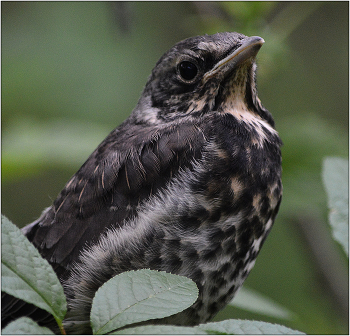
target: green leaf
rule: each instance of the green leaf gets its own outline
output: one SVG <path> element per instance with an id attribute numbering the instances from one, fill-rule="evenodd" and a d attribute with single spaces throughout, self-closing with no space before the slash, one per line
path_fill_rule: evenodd
<path id="1" fill-rule="evenodd" d="M 332 157 L 326 157 L 323 162 L 323 172 L 322 176 L 328 198 L 328 206 L 330 210 L 329 215 L 329 220 L 332 230 L 334 239 L 341 244 L 347 255 L 349 255 L 349 221 L 348 223 L 349 218 L 348 213 L 349 213 L 348 204 L 348 168 L 349 166 L 348 161 L 342 158 Z"/>
<path id="2" fill-rule="evenodd" d="M 266 335 L 275 334 L 303 334 L 303 333 L 286 327 L 281 325 L 258 321 L 240 320 L 231 320 L 208 323 L 193 327 L 168 326 L 166 325 L 150 325 L 131 328 L 124 329 L 113 333 L 114 334 L 181 334 L 228 334 L 226 335 L 235 334 L 268 334 Z"/>
<path id="3" fill-rule="evenodd" d="M 27 317 L 22 317 L 8 324 L 1 332 L 3 334 L 14 335 L 18 334 L 35 335 L 54 335 L 54 333 L 48 328 L 39 326 L 38 324 L 31 319 Z"/>
<path id="4" fill-rule="evenodd" d="M 120 274 L 111 279 L 99 288 L 93 300 L 91 314 L 91 321 L 94 334 L 104 334 L 113 331 L 126 325 L 151 319 L 166 317 L 177 313 L 187 308 L 193 304 L 197 298 L 198 294 L 198 290 L 194 282 L 188 278 L 163 272 L 154 271 L 147 269 L 131 271 Z"/>
<path id="5" fill-rule="evenodd" d="M 226 321 L 208 323 L 199 325 L 198 328 L 203 331 L 209 334 L 272 334 L 304 334 L 300 332 L 286 327 L 281 325 L 258 321 L 240 320 L 231 319 Z"/>
<path id="6" fill-rule="evenodd" d="M 254 290 L 243 287 L 239 291 L 234 298 L 229 304 L 230 305 L 237 307 L 241 309 L 265 315 L 283 319 L 292 319 L 294 315 L 291 311 L 275 302 L 269 298 L 262 295 Z"/>
<path id="7" fill-rule="evenodd" d="M 185 334 L 204 334 L 204 332 L 194 327 L 188 327 L 168 325 L 148 325 L 144 326 L 141 326 L 132 328 L 128 328 L 124 329 L 111 333 L 112 334 L 117 335 L 122 334 L 120 335 L 132 334 L 136 335 L 138 334 L 159 335 L 176 334 L 174 335 Z"/>
<path id="8" fill-rule="evenodd" d="M 19 229 L 4 216 L 2 217 L 2 291 L 3 291 L 25 301 L 33 304 L 47 311 L 53 315 L 60 326 L 65 315 L 66 311 L 66 299 L 61 285 L 54 271 L 47 261 L 42 258 L 37 250 L 27 239 Z"/>

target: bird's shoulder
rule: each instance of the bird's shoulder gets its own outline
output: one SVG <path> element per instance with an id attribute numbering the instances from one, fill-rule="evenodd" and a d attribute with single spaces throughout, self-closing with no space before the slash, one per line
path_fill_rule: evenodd
<path id="1" fill-rule="evenodd" d="M 27 236 L 50 263 L 66 266 L 77 259 L 82 247 L 94 243 L 107 228 L 123 226 L 126 220 L 137 215 L 138 207 L 147 199 L 166 186 L 179 171 L 189 167 L 193 164 L 193 160 L 199 159 L 206 139 L 203 129 L 203 124 L 191 121 L 185 122 L 174 122 L 162 125 L 151 125 L 137 124 L 126 121 L 109 134 L 68 182 L 55 201 L 26 232 Z"/>

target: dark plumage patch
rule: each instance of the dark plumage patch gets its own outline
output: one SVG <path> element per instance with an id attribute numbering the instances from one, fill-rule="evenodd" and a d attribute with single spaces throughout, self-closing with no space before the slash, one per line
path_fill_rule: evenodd
<path id="1" fill-rule="evenodd" d="M 202 254 L 200 258 L 206 261 L 207 261 L 215 259 L 219 257 L 222 251 L 222 247 L 220 242 L 211 242 L 210 245 L 210 247 L 205 249 Z"/>
<path id="2" fill-rule="evenodd" d="M 234 255 L 236 251 L 237 247 L 236 248 L 236 243 L 234 239 L 228 239 L 224 241 L 222 245 L 223 247 L 224 252 L 228 255 Z"/>

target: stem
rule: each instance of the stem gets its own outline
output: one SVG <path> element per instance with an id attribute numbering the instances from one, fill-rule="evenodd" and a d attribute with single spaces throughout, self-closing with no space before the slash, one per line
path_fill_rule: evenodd
<path id="1" fill-rule="evenodd" d="M 63 324 L 62 320 L 58 319 L 55 318 L 60 330 L 61 334 L 63 335 L 67 335 L 65 330 Z"/>

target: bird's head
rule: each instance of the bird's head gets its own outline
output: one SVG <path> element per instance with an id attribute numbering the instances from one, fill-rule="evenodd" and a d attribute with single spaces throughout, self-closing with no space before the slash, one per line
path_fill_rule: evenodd
<path id="1" fill-rule="evenodd" d="M 233 33 L 218 33 L 214 35 L 197 36 L 182 41 L 178 43 L 161 57 L 154 68 L 145 88 L 134 114 L 139 120 L 154 123 L 169 121 L 186 116 L 198 117 L 209 112 L 225 113 L 239 109 L 243 109 L 259 116 L 273 125 L 271 114 L 262 105 L 257 96 L 255 77 L 256 66 L 255 58 L 264 41 L 261 37 L 256 36 L 250 37 L 235 32 Z"/>

